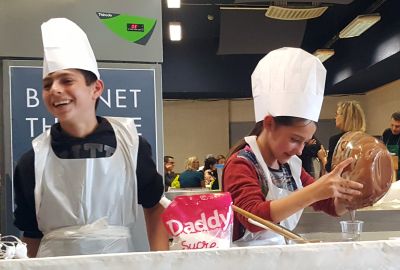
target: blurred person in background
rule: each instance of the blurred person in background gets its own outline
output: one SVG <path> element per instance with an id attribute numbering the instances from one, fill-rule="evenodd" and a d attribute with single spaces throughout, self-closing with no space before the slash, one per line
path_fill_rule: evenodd
<path id="1" fill-rule="evenodd" d="M 221 164 L 224 165 L 226 161 L 226 157 L 225 156 L 220 154 L 220 156 L 219 154 L 216 158 L 217 160 L 217 164 Z"/>
<path id="2" fill-rule="evenodd" d="M 302 161 L 302 165 L 305 170 L 312 176 L 316 179 L 320 177 L 321 175 L 325 174 L 325 168 L 327 161 L 327 152 L 323 146 L 315 136 L 306 143 L 303 150 L 301 155 L 298 156 Z"/>
<path id="3" fill-rule="evenodd" d="M 204 172 L 204 176 L 205 186 L 210 186 L 210 189 L 214 190 L 218 190 L 219 188 L 218 177 L 216 168 L 217 160 L 217 159 L 213 157 L 210 157 L 206 159 L 205 158 L 203 172 Z"/>
<path id="4" fill-rule="evenodd" d="M 180 174 L 179 179 L 180 184 L 180 188 L 200 187 L 204 186 L 203 176 L 203 172 L 202 171 L 198 171 L 199 169 L 199 161 L 197 157 L 193 156 L 188 158 L 185 162 L 185 171 Z"/>
<path id="5" fill-rule="evenodd" d="M 359 102 L 352 100 L 354 101 L 346 101 L 338 103 L 337 108 L 335 119 L 335 123 L 337 128 L 341 130 L 340 133 L 330 137 L 329 142 L 329 148 L 326 166 L 325 167 L 327 172 L 330 172 L 332 169 L 332 160 L 334 152 L 336 145 L 340 139 L 346 132 L 351 131 L 359 131 L 366 132 L 366 121 L 364 112 Z"/>
<path id="6" fill-rule="evenodd" d="M 388 128 L 383 132 L 382 139 L 383 142 L 391 153 L 396 156 L 399 157 L 400 151 L 399 152 L 400 146 L 400 112 L 394 112 L 391 117 L 391 119 L 390 128 Z M 400 172 L 398 169 L 396 180 L 400 179 Z"/>
<path id="7" fill-rule="evenodd" d="M 172 182 L 175 178 L 178 175 L 172 170 L 174 170 L 175 164 L 174 157 L 170 156 L 164 156 L 164 177 L 165 191 L 167 191 L 169 187 L 170 187 Z"/>

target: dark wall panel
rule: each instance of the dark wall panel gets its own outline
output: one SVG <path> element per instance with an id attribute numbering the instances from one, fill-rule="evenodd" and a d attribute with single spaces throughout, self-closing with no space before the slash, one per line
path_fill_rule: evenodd
<path id="1" fill-rule="evenodd" d="M 218 54 L 265 54 L 272 50 L 284 47 L 300 47 L 302 43 L 303 37 L 306 27 L 307 20 L 299 20 L 293 21 L 272 19 L 265 16 L 265 10 L 242 10 L 222 9 L 220 19 L 220 38 Z"/>
<path id="2" fill-rule="evenodd" d="M 164 49 L 163 78 L 163 99 L 215 98 L 238 98 L 251 97 L 251 81 L 250 76 L 262 55 L 216 55 L 218 43 L 217 39 L 211 40 L 203 40 L 180 42 L 182 43 L 165 44 Z"/>

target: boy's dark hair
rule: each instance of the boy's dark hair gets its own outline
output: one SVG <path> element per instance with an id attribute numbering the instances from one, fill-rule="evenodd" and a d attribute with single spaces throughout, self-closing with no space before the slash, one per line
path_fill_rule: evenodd
<path id="1" fill-rule="evenodd" d="M 164 156 L 164 161 L 166 164 L 169 160 L 170 159 L 174 159 L 174 157 L 170 156 Z"/>
<path id="2" fill-rule="evenodd" d="M 97 77 L 93 72 L 81 69 L 78 69 L 82 74 L 84 76 L 86 85 L 88 86 L 92 84 L 97 81 Z"/>
<path id="3" fill-rule="evenodd" d="M 391 117 L 396 121 L 400 121 L 400 112 L 394 112 Z"/>
<path id="4" fill-rule="evenodd" d="M 89 86 L 98 80 L 97 76 L 93 73 L 93 72 L 81 69 L 78 69 L 82 74 L 85 80 L 86 85 Z M 97 109 L 99 101 L 99 97 L 96 101 L 95 105 L 95 109 Z"/>

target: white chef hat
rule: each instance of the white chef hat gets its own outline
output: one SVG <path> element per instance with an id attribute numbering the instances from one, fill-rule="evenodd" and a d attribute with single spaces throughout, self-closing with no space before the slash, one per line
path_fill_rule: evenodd
<path id="1" fill-rule="evenodd" d="M 263 120 L 266 115 L 279 116 L 289 116 L 298 117 L 311 120 L 317 122 L 319 117 L 323 99 L 326 74 L 326 70 L 318 58 L 301 49 L 285 47 L 272 51 L 260 60 L 251 77 L 252 81 L 252 89 L 254 101 L 255 113 L 256 122 Z"/>
<path id="2" fill-rule="evenodd" d="M 47 76 L 50 73 L 61 70 L 70 68 L 87 70 L 93 73 L 100 79 L 99 73 L 95 56 L 92 50 L 91 46 L 85 33 L 80 27 L 73 22 L 65 18 L 54 18 L 49 20 L 41 25 L 42 37 L 44 50 L 43 73 L 43 78 Z"/>

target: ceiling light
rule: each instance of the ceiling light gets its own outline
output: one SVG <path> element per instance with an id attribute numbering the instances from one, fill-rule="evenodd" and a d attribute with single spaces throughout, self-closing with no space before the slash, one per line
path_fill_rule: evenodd
<path id="1" fill-rule="evenodd" d="M 382 18 L 379 14 L 370 14 L 368 15 L 360 15 L 358 16 L 351 22 L 339 33 L 339 37 L 342 38 L 348 38 L 355 37 L 360 35 L 376 23 Z"/>
<path id="2" fill-rule="evenodd" d="M 265 14 L 265 16 L 270 18 L 282 20 L 303 20 L 315 18 L 320 16 L 326 11 L 328 7 L 308 8 L 292 8 L 273 6 L 269 6 Z"/>
<path id="3" fill-rule="evenodd" d="M 334 55 L 335 53 L 333 49 L 318 49 L 312 54 L 315 56 L 322 62 L 326 61 L 328 59 Z"/>
<path id="4" fill-rule="evenodd" d="M 181 27 L 181 23 L 179 22 L 170 22 L 169 25 L 170 40 L 173 41 L 180 41 L 181 39 L 182 34 Z"/>
<path id="5" fill-rule="evenodd" d="M 180 8 L 181 4 L 181 1 L 179 0 L 167 0 L 167 7 L 170 8 Z"/>

